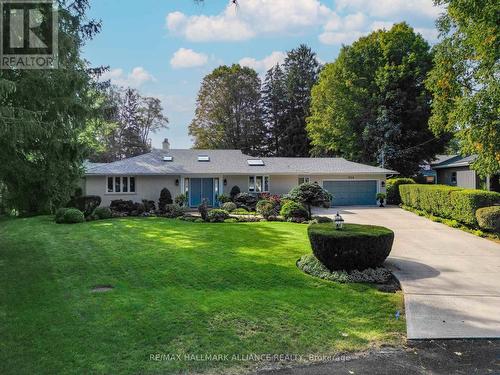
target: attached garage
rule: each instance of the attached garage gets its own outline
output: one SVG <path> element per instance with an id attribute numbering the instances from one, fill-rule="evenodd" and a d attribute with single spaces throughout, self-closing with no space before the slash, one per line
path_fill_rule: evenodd
<path id="1" fill-rule="evenodd" d="M 376 201 L 377 187 L 378 181 L 374 180 L 358 180 L 354 181 L 348 180 L 350 181 L 323 181 L 323 188 L 334 196 L 332 204 L 334 206 L 376 205 Z"/>

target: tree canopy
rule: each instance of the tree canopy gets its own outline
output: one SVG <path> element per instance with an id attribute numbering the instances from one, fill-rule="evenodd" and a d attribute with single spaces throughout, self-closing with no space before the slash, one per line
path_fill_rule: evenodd
<path id="1" fill-rule="evenodd" d="M 261 82 L 257 74 L 253 69 L 236 64 L 231 66 L 220 66 L 204 78 L 198 96 L 195 116 L 189 127 L 189 134 L 194 136 L 194 148 L 221 149 L 240 149 L 249 154 L 257 154 L 262 150 L 265 139 L 265 131 L 262 121 L 262 116 L 260 102 L 260 90 Z"/>
<path id="2" fill-rule="evenodd" d="M 436 5 L 444 5 L 448 8 L 437 23 L 441 36 L 441 42 L 435 47 L 434 66 L 426 83 L 428 89 L 433 93 L 432 114 L 429 124 L 435 134 L 450 132 L 456 133 L 463 155 L 475 154 L 479 155 L 473 166 L 481 175 L 496 174 L 500 169 L 500 37 L 499 4 L 497 0 L 436 0 Z"/>
<path id="3" fill-rule="evenodd" d="M 437 152 L 441 151 L 448 137 L 436 138 L 428 128 L 428 119 L 430 115 L 430 95 L 424 86 L 425 77 L 432 67 L 432 58 L 429 46 L 424 39 L 405 23 L 395 25 L 388 31 L 380 30 L 361 38 L 350 46 L 346 46 L 342 48 L 337 59 L 326 66 L 320 75 L 319 81 L 312 91 L 311 115 L 308 120 L 307 130 L 313 145 L 313 154 L 318 155 L 339 155 L 354 161 L 372 164 L 380 164 L 397 171 L 404 175 L 412 175 L 417 172 L 422 161 L 431 160 Z"/>

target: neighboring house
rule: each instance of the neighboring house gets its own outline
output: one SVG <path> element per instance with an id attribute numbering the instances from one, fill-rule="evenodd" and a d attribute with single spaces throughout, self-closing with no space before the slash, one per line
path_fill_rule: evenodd
<path id="1" fill-rule="evenodd" d="M 190 207 L 197 207 L 203 199 L 207 199 L 212 207 L 217 205 L 217 196 L 224 194 L 228 195 L 234 186 L 238 186 L 241 191 L 255 194 L 267 192 L 273 194 L 286 194 L 294 187 L 305 182 L 317 182 L 334 196 L 334 205 L 376 205 L 376 193 L 385 192 L 386 175 L 398 174 L 394 171 L 347 161 L 342 158 L 286 158 L 274 157 L 258 158 L 245 155 L 239 150 L 220 150 L 170 149 L 166 139 L 161 150 L 154 150 L 150 153 L 110 163 L 86 164 L 84 190 L 86 195 L 98 195 L 102 197 L 102 205 L 108 206 L 112 200 L 119 199 L 131 200 L 139 202 L 143 199 L 158 201 L 161 189 L 167 187 L 173 197 L 186 192 Z"/>
<path id="2" fill-rule="evenodd" d="M 498 174 L 485 179 L 480 177 L 470 166 L 476 159 L 475 155 L 464 157 L 457 155 L 438 155 L 435 160 L 430 165 L 430 170 L 426 171 L 428 173 L 434 173 L 436 177 L 436 183 L 441 184 L 471 189 L 482 189 L 498 191 L 500 186 Z"/>
<path id="3" fill-rule="evenodd" d="M 452 158 L 456 157 L 456 155 L 436 155 L 434 160 L 430 163 L 426 163 L 422 165 L 419 174 L 422 178 L 419 182 L 430 184 L 437 184 L 437 171 L 433 169 L 432 165 L 439 164 L 448 160 Z"/>

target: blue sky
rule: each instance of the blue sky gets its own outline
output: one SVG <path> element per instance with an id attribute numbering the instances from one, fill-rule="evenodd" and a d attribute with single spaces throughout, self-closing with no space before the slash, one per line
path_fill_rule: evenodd
<path id="1" fill-rule="evenodd" d="M 198 89 L 204 76 L 220 64 L 240 63 L 254 68 L 262 75 L 267 68 L 282 60 L 286 52 L 302 43 L 309 45 L 323 63 L 334 60 L 342 44 L 349 44 L 361 36 L 379 28 L 388 28 L 395 22 L 406 21 L 425 37 L 432 44 L 437 38 L 434 22 L 441 10 L 434 7 L 430 0 L 239 0 L 239 8 L 234 7 L 227 0 L 205 0 L 204 4 L 198 5 L 192 0 L 93 0 L 89 16 L 103 21 L 103 31 L 85 47 L 84 56 L 94 65 L 110 65 L 110 70 L 105 77 L 118 85 L 135 87 L 144 95 L 160 97 L 170 122 L 169 128 L 151 136 L 155 147 L 160 147 L 162 139 L 168 137 L 173 148 L 187 148 L 192 145 L 187 128 L 193 117 Z"/>

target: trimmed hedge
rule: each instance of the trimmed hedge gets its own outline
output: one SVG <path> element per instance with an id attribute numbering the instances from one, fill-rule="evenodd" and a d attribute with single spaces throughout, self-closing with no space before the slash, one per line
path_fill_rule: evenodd
<path id="1" fill-rule="evenodd" d="M 225 220 L 229 218 L 229 213 L 226 211 L 222 209 L 213 209 L 208 212 L 208 221 L 214 223 L 221 223 L 225 221 Z"/>
<path id="2" fill-rule="evenodd" d="M 456 220 L 467 225 L 477 226 L 476 211 L 480 208 L 500 204 L 500 193 L 478 190 L 469 190 L 456 187 L 441 185 L 416 185 L 400 185 L 399 187 L 402 203 L 407 206 L 427 212 L 436 216 Z"/>
<path id="3" fill-rule="evenodd" d="M 333 224 L 311 224 L 308 228 L 308 235 L 315 257 L 323 263 L 330 271 L 337 270 L 363 270 L 369 268 L 375 268 L 381 266 L 390 253 L 394 239 L 394 232 L 388 228 L 376 226 L 353 224 L 344 224 L 343 230 L 336 230 Z"/>
<path id="4" fill-rule="evenodd" d="M 112 218 L 112 214 L 111 210 L 107 207 L 99 207 L 94 210 L 93 215 L 96 218 L 94 219 L 100 220 Z"/>
<path id="5" fill-rule="evenodd" d="M 500 232 L 500 206 L 493 206 L 491 207 L 487 207 L 481 208 L 476 211 L 476 218 L 478 222 L 480 228 L 489 231 L 496 232 Z"/>
<path id="6" fill-rule="evenodd" d="M 405 184 L 415 184 L 414 180 L 410 178 L 395 178 L 386 180 L 386 192 L 387 192 L 386 196 L 387 204 L 398 205 L 402 203 L 400 194 L 399 190 L 399 186 Z"/>

